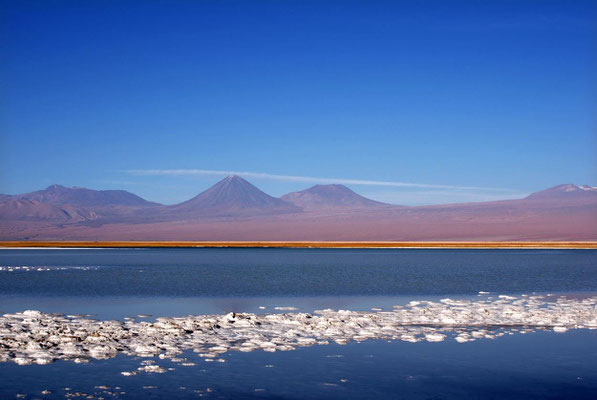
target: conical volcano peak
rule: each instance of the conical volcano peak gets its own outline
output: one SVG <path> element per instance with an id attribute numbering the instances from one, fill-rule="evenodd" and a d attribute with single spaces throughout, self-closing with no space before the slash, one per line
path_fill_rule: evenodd
<path id="1" fill-rule="evenodd" d="M 190 200 L 172 207 L 177 210 L 184 210 L 192 214 L 213 216 L 222 215 L 234 216 L 258 214 L 274 214 L 300 212 L 300 208 L 280 199 L 270 196 L 259 189 L 249 182 L 237 175 L 230 175 L 216 183 L 211 187 Z"/>
<path id="2" fill-rule="evenodd" d="M 246 180 L 238 175 L 228 175 L 228 176 L 221 180 L 217 182 L 214 186 L 214 187 L 220 185 L 249 185 L 255 187 L 251 183 Z"/>
<path id="3" fill-rule="evenodd" d="M 228 175 L 227 177 L 223 179 L 223 181 L 230 182 L 245 182 L 249 183 L 247 181 L 238 175 Z"/>
<path id="4" fill-rule="evenodd" d="M 236 175 L 230 175 L 218 182 L 203 193 L 210 193 L 210 197 L 214 203 L 222 204 L 222 203 L 239 201 L 244 202 L 252 198 L 262 198 L 265 196 L 270 197 L 246 180 Z"/>

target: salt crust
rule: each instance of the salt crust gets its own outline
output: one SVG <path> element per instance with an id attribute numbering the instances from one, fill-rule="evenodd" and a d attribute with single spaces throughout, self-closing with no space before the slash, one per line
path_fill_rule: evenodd
<path id="1" fill-rule="evenodd" d="M 370 339 L 399 340 L 409 342 L 440 342 L 449 336 L 461 343 L 483 338 L 491 339 L 508 334 L 547 330 L 558 332 L 582 328 L 597 329 L 597 297 L 576 299 L 524 295 L 520 297 L 502 296 L 478 300 L 460 300 L 444 299 L 438 302 L 414 301 L 405 306 L 394 306 L 392 311 L 370 312 L 326 309 L 308 313 L 263 314 L 231 313 L 224 315 L 204 315 L 175 318 L 157 318 L 155 322 L 137 321 L 131 318 L 120 321 L 100 321 L 74 315 L 49 314 L 31 310 L 0 316 L 0 362 L 14 362 L 20 365 L 35 364 L 47 364 L 57 360 L 71 360 L 77 363 L 114 357 L 120 353 L 133 356 L 166 358 L 183 366 L 195 365 L 179 355 L 190 348 L 206 361 L 224 362 L 220 355 L 232 351 L 249 352 L 259 350 L 270 352 L 291 350 L 302 347 L 335 342 L 339 344 Z M 148 360 L 136 371 L 122 372 L 126 377 L 140 373 L 164 373 L 165 369 Z"/>

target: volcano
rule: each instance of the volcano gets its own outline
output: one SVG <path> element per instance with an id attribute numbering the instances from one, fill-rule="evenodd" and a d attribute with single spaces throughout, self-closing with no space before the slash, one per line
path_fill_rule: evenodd
<path id="1" fill-rule="evenodd" d="M 524 199 L 525 201 L 560 202 L 569 203 L 590 202 L 594 203 L 597 199 L 597 187 L 594 187 L 586 185 L 563 184 L 548 189 L 533 193 Z"/>
<path id="2" fill-rule="evenodd" d="M 227 177 L 193 198 L 180 204 L 167 207 L 169 214 L 185 218 L 202 217 L 242 217 L 272 215 L 294 213 L 300 213 L 302 209 L 289 202 L 270 196 L 239 176 L 234 175 Z"/>
<path id="3" fill-rule="evenodd" d="M 318 185 L 302 191 L 287 194 L 281 199 L 270 196 L 238 176 L 230 176 L 190 200 L 175 205 L 131 206 L 102 206 L 84 207 L 56 204 L 64 202 L 84 204 L 82 199 L 69 197 L 83 193 L 76 188 L 54 187 L 24 195 L 0 195 L 0 240 L 24 240 L 32 238 L 48 240 L 211 240 L 232 241 L 236 240 L 309 241 L 317 240 L 402 241 L 468 241 L 491 240 L 505 241 L 546 240 L 597 240 L 597 190 L 594 186 L 565 184 L 531 194 L 525 198 L 495 201 L 421 206 L 393 206 L 368 199 L 341 185 Z M 32 194 L 43 200 L 28 199 Z M 106 204 L 115 204 L 113 198 Z"/>
<path id="4" fill-rule="evenodd" d="M 294 192 L 282 196 L 282 199 L 292 203 L 307 210 L 337 208 L 372 208 L 389 207 L 390 205 L 372 200 L 364 197 L 356 193 L 343 185 L 335 184 L 317 185 L 302 191 Z"/>

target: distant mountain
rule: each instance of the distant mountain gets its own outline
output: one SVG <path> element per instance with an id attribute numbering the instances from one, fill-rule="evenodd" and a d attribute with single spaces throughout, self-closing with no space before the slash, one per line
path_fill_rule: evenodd
<path id="1" fill-rule="evenodd" d="M 52 185 L 43 190 L 12 196 L 4 195 L 0 196 L 0 219 L 16 221 L 20 220 L 27 221 L 47 221 L 61 224 L 94 220 L 109 216 L 118 218 L 131 213 L 139 209 L 158 206 L 158 204 L 149 202 L 134 194 L 121 190 L 95 190 L 75 187 L 69 188 L 59 185 Z"/>
<path id="2" fill-rule="evenodd" d="M 190 200 L 171 206 L 157 205 L 123 191 L 94 191 L 89 189 L 67 188 L 56 185 L 31 194 L 0 197 L 0 240 L 40 239 L 53 240 L 333 240 L 413 240 L 597 240 L 597 188 L 567 184 L 540 191 L 521 199 L 411 207 L 386 205 L 363 197 L 340 185 L 319 185 L 277 198 L 268 195 L 238 176 L 229 176 Z"/>
<path id="3" fill-rule="evenodd" d="M 390 205 L 372 200 L 364 197 L 356 193 L 343 185 L 335 184 L 317 185 L 302 191 L 288 193 L 280 198 L 306 210 L 330 208 L 366 208 L 389 207 Z"/>
<path id="4" fill-rule="evenodd" d="M 68 188 L 60 185 L 54 184 L 42 190 L 16 196 L 21 199 L 31 200 L 60 206 L 65 205 L 72 205 L 82 207 L 112 207 L 116 206 L 139 207 L 155 206 L 158 203 L 149 202 L 138 196 L 129 192 L 122 190 L 95 190 L 77 187 Z"/>
<path id="5" fill-rule="evenodd" d="M 42 203 L 38 201 L 26 199 L 21 199 L 13 197 L 0 202 L 0 220 L 13 221 L 51 221 L 55 223 L 78 222 L 98 218 L 94 212 L 72 206 L 59 207 L 48 203 Z"/>
<path id="6" fill-rule="evenodd" d="M 533 193 L 524 198 L 516 199 L 468 203 L 458 203 L 412 207 L 408 208 L 416 213 L 434 213 L 441 217 L 458 215 L 476 219 L 503 216 L 505 222 L 510 217 L 526 217 L 530 215 L 539 215 L 548 213 L 552 216 L 557 215 L 561 217 L 583 214 L 597 218 L 597 189 L 586 185 L 580 186 L 572 184 L 564 184 Z"/>
<path id="7" fill-rule="evenodd" d="M 524 199 L 526 200 L 557 201 L 592 201 L 597 200 L 597 187 L 593 187 L 586 185 L 578 186 L 574 184 L 563 184 L 548 189 L 533 193 Z"/>
<path id="8" fill-rule="evenodd" d="M 242 217 L 260 215 L 273 215 L 302 212 L 301 208 L 283 200 L 268 195 L 239 176 L 229 176 L 193 198 L 180 204 L 166 207 L 168 214 L 186 218 L 201 217 Z"/>

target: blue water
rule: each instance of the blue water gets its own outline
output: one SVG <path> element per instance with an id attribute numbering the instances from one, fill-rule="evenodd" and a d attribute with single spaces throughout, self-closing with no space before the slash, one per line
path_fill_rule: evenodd
<path id="1" fill-rule="evenodd" d="M 0 279 L 0 293 L 66 296 L 287 296 L 421 295 L 474 294 L 481 290 L 501 293 L 588 291 L 597 289 L 596 258 L 597 252 L 593 250 L 459 250 L 373 249 L 360 250 L 280 249 L 133 249 L 97 250 L 0 250 L 0 266 L 92 267 L 90 270 L 70 269 L 36 273 L 16 271 Z"/>
<path id="2" fill-rule="evenodd" d="M 0 267 L 35 267 L 49 270 L 0 271 L 0 313 L 34 309 L 51 312 L 92 314 L 98 318 L 121 318 L 139 313 L 167 316 L 235 311 L 272 312 L 275 306 L 297 306 L 301 312 L 326 307 L 355 309 L 388 308 L 414 299 L 475 298 L 480 290 L 496 294 L 553 293 L 581 297 L 597 293 L 597 250 L 434 250 L 208 249 L 95 249 L 91 250 L 0 250 Z M 208 363 L 191 353 L 187 355 L 197 366 L 185 367 L 162 360 L 158 364 L 177 368 L 165 374 L 124 377 L 119 372 L 138 368 L 140 359 L 125 356 L 79 365 L 66 361 L 43 366 L 0 365 L 0 398 L 14 398 L 19 392 L 31 398 L 64 398 L 67 393 L 79 391 L 107 398 L 117 397 L 93 386 L 118 386 L 118 398 L 240 398 L 293 399 L 307 398 L 370 399 L 487 399 L 597 398 L 597 331 L 577 330 L 561 334 L 538 332 L 459 344 L 451 340 L 439 343 L 414 343 L 374 341 L 310 347 L 288 352 L 227 353 L 227 363 Z M 53 393 L 42 397 L 45 388 Z"/>

